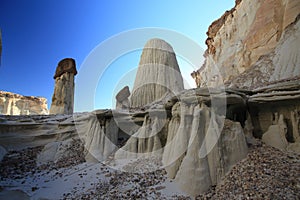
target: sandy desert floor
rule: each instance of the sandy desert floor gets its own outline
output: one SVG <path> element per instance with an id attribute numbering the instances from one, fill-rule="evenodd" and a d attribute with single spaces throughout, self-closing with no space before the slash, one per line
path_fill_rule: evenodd
<path id="1" fill-rule="evenodd" d="M 59 163 L 50 163 L 46 165 L 37 166 L 35 161 L 37 154 L 41 151 L 41 147 L 29 148 L 18 152 L 14 151 L 10 152 L 5 156 L 0 165 L 0 174 L 1 178 L 0 185 L 0 199 L 5 199 L 9 196 L 12 199 L 127 199 L 193 199 L 181 192 L 177 185 L 174 181 L 167 178 L 165 170 L 161 169 L 153 171 L 151 170 L 159 168 L 160 161 L 154 158 L 141 158 L 133 160 L 128 160 L 121 163 L 114 163 L 114 161 L 109 159 L 104 162 L 92 163 L 86 163 L 78 150 L 81 146 L 78 141 L 71 147 L 79 152 L 77 156 L 71 157 Z M 197 197 L 196 199 L 299 199 L 300 195 L 300 155 L 283 152 L 260 142 L 256 140 L 256 143 L 250 146 L 249 153 L 246 158 L 233 167 L 230 173 L 226 175 L 218 186 L 211 187 L 209 191 Z"/>

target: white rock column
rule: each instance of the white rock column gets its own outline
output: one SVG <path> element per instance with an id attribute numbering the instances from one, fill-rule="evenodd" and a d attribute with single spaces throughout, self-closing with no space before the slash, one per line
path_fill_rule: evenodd
<path id="1" fill-rule="evenodd" d="M 172 47 L 168 43 L 163 40 L 159 39 L 151 39 L 145 45 L 141 56 L 139 65 L 135 80 L 134 85 L 130 99 L 131 107 L 141 107 L 153 102 L 163 97 L 167 93 L 171 93 L 176 94 L 184 89 L 183 80 L 177 61 L 176 56 Z"/>

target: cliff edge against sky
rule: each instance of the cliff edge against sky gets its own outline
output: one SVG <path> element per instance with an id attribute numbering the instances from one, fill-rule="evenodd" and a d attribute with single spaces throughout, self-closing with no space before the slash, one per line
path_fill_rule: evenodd
<path id="1" fill-rule="evenodd" d="M 278 81 L 299 76 L 300 74 L 299 66 L 300 62 L 300 51 L 298 47 L 300 43 L 299 15 L 300 13 L 300 2 L 293 0 L 236 0 L 236 6 L 229 11 L 226 11 L 222 17 L 212 23 L 208 29 L 207 35 L 208 37 L 206 41 L 207 49 L 205 54 L 206 60 L 203 66 L 197 71 L 192 74 L 195 79 L 198 86 L 216 86 L 224 82 L 228 85 L 246 88 L 257 88 L 271 81 Z M 219 72 L 214 69 L 213 65 L 217 66 Z"/>

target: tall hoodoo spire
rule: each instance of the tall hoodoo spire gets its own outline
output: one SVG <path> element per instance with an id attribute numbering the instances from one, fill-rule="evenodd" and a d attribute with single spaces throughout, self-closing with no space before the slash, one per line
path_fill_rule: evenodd
<path id="1" fill-rule="evenodd" d="M 144 47 L 141 57 L 131 97 L 131 107 L 140 107 L 159 99 L 164 96 L 168 92 L 176 94 L 184 89 L 183 80 L 177 61 L 176 56 L 173 49 L 170 44 L 169 44 L 163 40 L 154 38 L 148 41 Z"/>

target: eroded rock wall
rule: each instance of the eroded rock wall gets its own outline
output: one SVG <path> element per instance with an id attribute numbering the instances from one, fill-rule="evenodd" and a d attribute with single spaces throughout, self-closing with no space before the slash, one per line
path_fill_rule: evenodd
<path id="1" fill-rule="evenodd" d="M 274 56 L 272 60 L 273 62 L 274 68 L 274 72 L 271 76 L 270 81 L 275 81 L 292 78 L 296 76 L 300 76 L 300 52 L 299 48 L 300 42 L 300 14 L 299 14 L 296 20 L 286 28 L 284 33 L 277 46 L 274 51 Z M 300 11 L 300 7 L 299 5 L 299 9 Z"/>
<path id="2" fill-rule="evenodd" d="M 275 64 L 270 63 L 263 69 L 258 71 L 265 73 L 263 77 L 265 81 L 289 78 L 300 75 L 297 69 L 299 58 L 299 50 L 293 46 L 298 45 L 299 31 L 296 23 L 293 28 L 290 27 L 295 21 L 300 12 L 300 2 L 293 0 L 238 0 L 234 8 L 227 12 L 219 19 L 212 23 L 207 32 L 208 38 L 206 41 L 208 48 L 206 52 L 206 62 L 197 72 L 197 79 L 198 86 L 215 86 L 221 83 L 216 80 L 222 79 L 221 84 L 224 82 L 230 84 L 234 79 L 247 70 L 251 72 L 251 69 L 254 68 L 261 57 L 267 55 L 274 53 L 275 57 L 269 59 Z M 255 80 L 244 84 L 241 82 L 238 86 L 254 87 Z M 213 66 L 217 66 L 219 70 L 212 70 Z M 254 73 L 251 78 L 256 79 Z M 248 77 L 252 75 L 248 71 Z M 286 31 L 288 28 L 293 30 Z"/>
<path id="3" fill-rule="evenodd" d="M 232 87 L 247 88 L 257 88 L 262 87 L 266 85 L 276 83 L 274 82 L 286 81 L 291 79 L 295 79 L 299 78 L 300 74 L 300 52 L 298 47 L 300 43 L 300 16 L 299 14 L 295 21 L 286 28 L 283 33 L 275 49 L 268 54 L 261 56 L 257 62 L 253 66 L 242 73 L 238 76 L 228 82 Z"/>
<path id="4" fill-rule="evenodd" d="M 83 113 L 72 115 L 26 116 L 7 116 L 0 118 L 0 157 L 4 156 L 8 151 L 31 147 L 42 146 L 42 150 L 39 154 L 37 160 L 38 164 L 46 164 L 50 162 L 62 162 L 66 156 L 72 157 L 79 152 L 73 150 L 74 142 L 80 140 L 82 144 L 74 149 L 80 149 L 84 147 L 83 159 L 88 162 L 110 162 L 113 166 L 132 160 L 143 158 L 149 159 L 155 157 L 161 161 L 161 167 L 165 169 L 169 178 L 174 179 L 181 189 L 192 196 L 205 192 L 210 186 L 219 184 L 226 173 L 238 162 L 247 156 L 248 148 L 247 143 L 252 144 L 254 136 L 262 139 L 265 143 L 285 151 L 300 152 L 300 116 L 299 112 L 300 106 L 299 79 L 287 82 L 279 83 L 252 91 L 228 89 L 223 91 L 218 89 L 198 88 L 185 91 L 176 96 L 170 97 L 158 102 L 157 108 L 150 108 L 146 110 L 99 110 L 89 113 Z"/>
<path id="5" fill-rule="evenodd" d="M 164 127 L 166 123 L 166 119 L 161 119 L 158 114 L 157 116 L 153 116 L 145 115 L 143 125 L 139 128 L 137 132 L 132 135 L 128 140 L 124 146 L 115 153 L 115 159 L 129 159 L 143 157 L 149 157 L 153 156 L 156 157 L 160 157 L 162 153 L 162 142 L 159 137 L 162 133 L 160 132 L 164 131 L 163 127 Z"/>
<path id="6" fill-rule="evenodd" d="M 264 142 L 272 146 L 282 150 L 287 151 L 300 152 L 300 140 L 299 136 L 300 130 L 300 100 L 300 93 L 299 80 L 294 80 L 292 81 L 284 82 L 269 86 L 256 90 L 256 94 L 249 97 L 248 102 L 249 107 L 249 111 L 252 117 L 253 127 L 254 128 L 253 132 L 255 137 L 262 138 Z"/>
<path id="7" fill-rule="evenodd" d="M 84 145 L 87 152 L 84 159 L 88 162 L 96 162 L 105 160 L 117 148 L 118 135 L 119 129 L 115 122 L 113 118 L 102 118 L 99 121 L 95 113 L 89 113 L 76 118 L 76 128 L 77 132 L 82 140 L 84 141 Z"/>
<path id="8" fill-rule="evenodd" d="M 116 152 L 115 157 L 116 160 L 126 160 L 142 157 L 159 157 L 162 161 L 162 165 L 171 179 L 175 179 L 181 189 L 190 195 L 195 196 L 206 191 L 212 185 L 219 183 L 221 179 L 231 168 L 235 164 L 247 156 L 248 149 L 243 129 L 241 124 L 238 120 L 245 120 L 238 117 L 239 113 L 234 113 L 236 109 L 243 110 L 239 107 L 247 108 L 245 102 L 241 96 L 235 94 L 222 92 L 218 90 L 214 91 L 214 100 L 210 95 L 210 91 L 206 89 L 195 90 L 186 91 L 178 96 L 177 100 L 169 99 L 165 102 L 165 109 L 153 110 L 149 109 L 146 112 L 142 126 L 130 137 L 123 147 Z M 234 114 L 228 116 L 236 120 L 225 119 L 225 112 L 222 116 L 222 109 L 227 106 Z M 243 113 L 245 115 L 246 109 L 244 109 Z"/>
<path id="9" fill-rule="evenodd" d="M 44 115 L 48 114 L 47 101 L 47 99 L 40 97 L 28 96 L 24 96 L 10 92 L 0 91 L 0 114 L 7 115 Z"/>
<path id="10" fill-rule="evenodd" d="M 190 101 L 190 98 L 186 98 L 187 101 L 183 100 L 177 103 L 177 109 L 173 111 L 173 116 L 169 125 L 168 137 L 164 151 L 162 161 L 169 177 L 174 179 L 178 182 L 181 189 L 190 195 L 195 196 L 206 191 L 211 185 L 215 185 L 220 182 L 222 177 L 230 170 L 232 166 L 242 159 L 247 155 L 248 149 L 245 138 L 244 132 L 239 121 L 234 122 L 215 112 L 214 108 L 207 106 L 205 102 Z M 222 94 L 217 99 L 223 99 Z M 179 116 L 175 113 L 179 111 Z M 175 126 L 175 132 L 172 126 Z"/>

